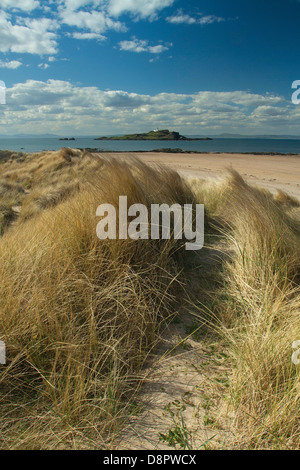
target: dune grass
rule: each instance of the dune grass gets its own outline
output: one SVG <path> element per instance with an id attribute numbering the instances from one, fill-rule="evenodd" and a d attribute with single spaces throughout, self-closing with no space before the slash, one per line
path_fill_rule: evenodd
<path id="1" fill-rule="evenodd" d="M 119 195 L 128 195 L 128 204 L 141 203 L 149 207 L 151 203 L 205 203 L 208 224 L 229 250 L 216 281 L 209 288 L 213 296 L 213 309 L 203 309 L 198 315 L 205 316 L 210 328 L 216 332 L 231 371 L 226 398 L 235 416 L 235 448 L 297 448 L 299 441 L 300 396 L 299 367 L 292 363 L 292 343 L 300 338 L 299 325 L 300 297 L 300 210 L 297 200 L 281 192 L 274 197 L 270 192 L 249 186 L 234 170 L 221 181 L 183 180 L 176 172 L 162 167 L 152 168 L 135 159 L 126 162 L 69 149 L 10 158 L 0 165 L 0 324 L 0 339 L 6 343 L 8 360 L 0 375 L 0 449 L 113 449 L 115 438 L 123 423 L 134 410 L 134 397 L 139 390 L 147 357 L 154 350 L 162 326 L 175 314 L 186 298 L 184 277 L 185 253 L 179 241 L 146 240 L 137 242 L 130 240 L 98 240 L 96 236 L 96 207 L 103 202 L 118 205 Z M 16 205 L 22 207 L 18 218 L 12 209 Z"/>
<path id="2" fill-rule="evenodd" d="M 66 198 L 53 199 L 53 205 L 38 203 L 34 193 L 28 195 L 18 221 L 2 236 L 0 243 L 0 335 L 7 347 L 8 364 L 0 374 L 0 447 L 5 448 L 105 448 L 116 433 L 124 417 L 130 413 L 131 399 L 140 384 L 140 371 L 149 353 L 155 345 L 161 324 L 176 312 L 176 302 L 181 291 L 180 270 L 174 254 L 176 250 L 172 241 L 152 241 L 140 244 L 130 240 L 99 241 L 96 236 L 96 207 L 103 202 L 115 202 L 122 193 L 131 201 L 150 204 L 159 187 L 163 201 L 190 200 L 190 190 L 175 172 L 153 170 L 138 162 L 134 165 L 111 161 L 101 161 L 98 157 L 97 166 L 99 170 L 83 182 Z M 22 215 L 23 209 L 32 206 L 33 202 L 39 209 L 29 218 Z M 47 194 L 49 187 L 39 189 Z"/>
<path id="3" fill-rule="evenodd" d="M 223 271 L 220 284 L 214 293 L 218 305 L 213 312 L 209 312 L 210 326 L 217 331 L 223 343 L 223 347 L 230 360 L 232 370 L 228 394 L 228 398 L 235 415 L 237 446 L 241 448 L 266 448 L 281 449 L 298 448 L 300 439 L 300 392 L 299 367 L 292 363 L 292 343 L 300 337 L 300 285 L 300 210 L 295 210 L 296 200 L 287 196 L 273 197 L 269 191 L 254 188 L 245 183 L 240 175 L 231 170 L 227 180 L 217 184 L 218 203 L 215 201 L 216 183 L 206 183 L 198 184 L 198 197 L 202 200 L 208 197 L 210 184 L 211 202 L 208 206 L 219 219 L 218 229 L 231 249 L 231 256 L 223 265 Z"/>

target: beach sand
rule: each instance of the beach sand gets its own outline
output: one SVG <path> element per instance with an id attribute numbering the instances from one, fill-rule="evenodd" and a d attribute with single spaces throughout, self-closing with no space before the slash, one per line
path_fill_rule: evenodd
<path id="1" fill-rule="evenodd" d="M 211 177 L 216 178 L 222 177 L 226 168 L 233 168 L 243 176 L 248 183 L 264 187 L 276 193 L 276 188 L 286 192 L 290 195 L 300 199 L 300 155 L 293 156 L 287 155 L 264 155 L 242 154 L 230 154 L 226 153 L 214 154 L 186 154 L 147 152 L 141 152 L 139 153 L 118 153 L 117 156 L 126 159 L 134 156 L 139 158 L 146 163 L 152 164 L 164 164 L 176 170 L 184 176 L 189 176 L 203 178 Z M 103 155 L 112 156 L 111 152 Z"/>

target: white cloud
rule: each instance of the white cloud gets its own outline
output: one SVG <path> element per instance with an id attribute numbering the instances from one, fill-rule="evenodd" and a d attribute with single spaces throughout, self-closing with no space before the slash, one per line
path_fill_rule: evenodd
<path id="1" fill-rule="evenodd" d="M 110 29 L 117 31 L 126 31 L 126 27 L 121 22 L 113 20 L 107 16 L 104 12 L 94 10 L 90 11 L 70 11 L 65 9 L 60 11 L 60 18 L 63 23 L 70 26 L 74 26 L 81 29 L 85 29 L 91 32 L 98 33 L 102 33 Z"/>
<path id="2" fill-rule="evenodd" d="M 176 0 L 60 0 L 59 2 L 63 7 L 66 10 L 70 12 L 75 12 L 84 7 L 92 6 L 94 8 L 106 13 L 109 16 L 119 17 L 124 14 L 130 14 L 137 18 L 150 18 L 152 19 L 156 17 L 157 13 L 165 8 L 173 5 Z"/>
<path id="3" fill-rule="evenodd" d="M 183 24 L 181 23 L 189 24 L 193 24 L 197 23 L 197 19 L 186 14 L 180 13 L 177 14 L 170 17 L 167 17 L 167 21 L 170 23 L 177 24 Z"/>
<path id="4" fill-rule="evenodd" d="M 104 10 L 105 9 L 105 5 L 107 4 L 109 0 L 58 0 L 57 3 L 70 11 L 75 11 L 83 7 L 92 6 L 94 7 L 92 8 L 100 7 Z"/>
<path id="5" fill-rule="evenodd" d="M 15 69 L 20 68 L 18 67 L 22 66 L 22 62 L 16 60 L 8 61 L 4 61 L 0 60 L 0 68 Z"/>
<path id="6" fill-rule="evenodd" d="M 167 46 L 160 44 L 159 45 L 153 46 L 149 46 L 148 50 L 149 50 L 150 53 L 155 54 L 159 54 L 169 49 L 169 47 L 173 44 L 171 44 Z"/>
<path id="7" fill-rule="evenodd" d="M 275 133 L 280 124 L 280 133 L 297 133 L 300 125 L 300 109 L 278 96 L 253 94 L 246 91 L 220 92 L 200 92 L 193 94 L 159 93 L 153 96 L 117 90 L 104 91 L 96 87 L 80 87 L 66 81 L 53 80 L 43 81 L 29 80 L 26 82 L 17 84 L 7 90 L 7 102 L 0 117 L 0 133 L 32 132 L 33 126 L 36 133 L 50 132 L 55 133 L 100 134 L 100 135 L 151 129 L 155 127 L 177 130 L 184 134 L 219 133 L 219 132 L 248 133 L 250 128 L 252 133 Z"/>
<path id="8" fill-rule="evenodd" d="M 99 41 L 102 41 L 106 39 L 107 38 L 103 35 L 96 33 L 89 32 L 87 33 L 75 32 L 69 35 L 75 39 L 84 40 L 88 40 L 95 39 Z"/>
<path id="9" fill-rule="evenodd" d="M 0 52 L 25 53 L 41 55 L 53 55 L 58 52 L 59 40 L 58 30 L 64 25 L 70 28 L 65 34 L 70 37 L 81 40 L 95 40 L 102 41 L 106 39 L 105 33 L 109 31 L 126 32 L 127 28 L 124 22 L 118 21 L 121 15 L 128 14 L 132 16 L 134 20 L 143 19 L 153 20 L 161 10 L 172 5 L 176 0 L 51 0 L 46 4 L 37 0 L 0 0 Z M 146 50 L 153 54 L 159 54 L 171 46 L 160 44 L 151 46 L 147 43 Z M 33 18 L 24 16 L 24 13 L 28 13 L 39 8 L 38 15 Z M 138 49 L 143 46 L 139 44 Z"/>
<path id="10" fill-rule="evenodd" d="M 107 91 L 102 95 L 101 100 L 104 106 L 108 108 L 122 108 L 127 109 L 138 108 L 146 104 L 150 104 L 151 101 L 149 95 L 141 95 L 134 93 L 130 93 L 122 91 Z"/>
<path id="11" fill-rule="evenodd" d="M 259 95 L 244 91 L 235 91 L 233 92 L 200 92 L 195 95 L 195 102 L 200 105 L 205 107 L 210 106 L 213 100 L 216 105 L 223 103 L 230 103 L 241 106 L 246 107 L 254 107 L 264 105 L 274 106 L 283 102 L 283 99 L 280 97 L 268 94 L 264 95 Z"/>
<path id="12" fill-rule="evenodd" d="M 221 17 L 218 17 L 214 15 L 207 15 L 209 16 L 204 16 L 199 18 L 198 21 L 198 23 L 203 25 L 206 24 L 219 23 L 225 21 L 225 19 Z"/>
<path id="13" fill-rule="evenodd" d="M 74 87 L 68 82 L 56 80 L 49 80 L 45 82 L 33 80 L 28 80 L 24 83 L 19 83 L 10 88 L 8 93 L 10 97 L 8 104 L 11 104 L 15 107 L 21 106 L 19 107 L 27 106 L 29 107 L 36 106 L 55 105 L 66 97 L 71 97 L 73 94 L 72 89 L 75 92 L 76 87 Z"/>
<path id="14" fill-rule="evenodd" d="M 41 63 L 37 66 L 40 68 L 44 70 L 47 70 L 45 69 L 49 68 L 49 64 L 45 63 Z"/>
<path id="15" fill-rule="evenodd" d="M 17 24 L 12 23 L 9 16 L 5 13 L 0 11 L 0 52 L 7 52 L 28 53 L 41 55 L 48 54 L 55 54 L 57 51 L 57 36 L 55 31 L 58 27 L 57 21 L 46 18 L 33 19 L 25 18 L 19 18 Z"/>
<path id="16" fill-rule="evenodd" d="M 169 49 L 172 45 L 173 44 L 169 43 L 166 45 L 160 44 L 153 46 L 149 45 L 149 41 L 145 40 L 140 40 L 136 38 L 131 39 L 130 41 L 126 40 L 119 42 L 120 50 L 133 52 L 137 53 L 146 52 L 154 54 L 159 54 Z"/>
<path id="17" fill-rule="evenodd" d="M 1 3 L 0 8 L 4 10 L 6 9 L 10 9 L 27 11 L 31 11 L 40 6 L 39 1 L 35 0 L 20 0 L 16 2 L 16 0 L 1 0 Z"/>
<path id="18" fill-rule="evenodd" d="M 108 10 L 112 16 L 119 16 L 125 13 L 130 13 L 136 17 L 141 18 L 149 18 L 154 19 L 159 11 L 167 7 L 169 7 L 173 4 L 175 0 L 118 0 L 109 0 Z"/>
<path id="19" fill-rule="evenodd" d="M 166 18 L 167 22 L 175 24 L 196 24 L 203 25 L 215 23 L 219 23 L 225 21 L 225 19 L 221 17 L 218 17 L 214 15 L 201 16 L 193 17 L 187 14 L 183 14 L 183 10 L 178 10 L 177 13 L 172 16 Z"/>
<path id="20" fill-rule="evenodd" d="M 273 124 L 282 123 L 288 118 L 289 112 L 288 114 L 288 109 L 281 107 L 275 107 L 264 105 L 260 106 L 258 106 L 251 114 L 251 119 L 252 117 L 254 121 L 258 123 L 271 123 Z"/>

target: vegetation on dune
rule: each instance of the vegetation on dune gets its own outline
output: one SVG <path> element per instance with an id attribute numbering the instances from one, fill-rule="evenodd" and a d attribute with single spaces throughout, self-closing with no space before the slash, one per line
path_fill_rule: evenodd
<path id="1" fill-rule="evenodd" d="M 238 411 L 237 422 L 242 430 L 241 437 L 249 447 L 260 448 L 270 446 L 274 448 L 297 448 L 300 440 L 300 390 L 299 367 L 292 363 L 292 343 L 299 338 L 300 286 L 300 211 L 289 208 L 285 210 L 273 200 L 268 193 L 254 189 L 245 184 L 241 178 L 234 174 L 232 194 L 228 204 L 227 215 L 231 229 L 227 236 L 236 250 L 231 262 L 227 264 L 224 279 L 226 286 L 220 307 L 224 333 L 233 362 L 233 375 L 231 385 L 231 396 L 235 407 Z"/>
<path id="2" fill-rule="evenodd" d="M 274 198 L 270 192 L 250 187 L 237 172 L 231 171 L 230 178 L 222 183 L 191 183 L 201 201 L 207 201 L 207 208 L 214 213 L 218 221 L 218 229 L 231 249 L 230 259 L 224 263 L 219 283 L 213 291 L 215 303 L 214 310 L 205 311 L 208 323 L 219 335 L 223 343 L 224 352 L 228 355 L 231 369 L 231 376 L 228 393 L 228 399 L 234 411 L 237 428 L 236 438 L 238 448 L 262 448 L 285 449 L 298 448 L 300 436 L 300 390 L 299 367 L 292 363 L 292 343 L 299 338 L 300 286 L 300 203 L 282 192 Z"/>
<path id="3" fill-rule="evenodd" d="M 180 289 L 178 265 L 173 255 L 175 243 L 155 241 L 139 244 L 131 240 L 100 242 L 96 236 L 96 207 L 103 202 L 116 202 L 120 194 L 127 194 L 129 201 L 150 204 L 159 190 L 162 201 L 189 200 L 191 192 L 175 171 L 154 171 L 137 161 L 134 165 L 115 161 L 107 161 L 88 155 L 73 155 L 71 162 L 63 152 L 55 154 L 29 157 L 27 167 L 16 169 L 12 164 L 8 176 L 5 168 L 3 177 L 25 182 L 30 174 L 32 192 L 24 198 L 20 217 L 2 237 L 0 245 L 0 336 L 7 346 L 8 365 L 0 372 L 0 444 L 2 448 L 83 448 L 87 447 L 104 448 L 117 430 L 125 414 L 130 412 L 130 397 L 138 387 L 140 379 L 138 373 L 156 341 L 160 323 L 174 314 Z M 49 196 L 72 174 L 76 166 L 78 181 L 76 188 L 59 198 Z"/>
<path id="4" fill-rule="evenodd" d="M 113 448 L 115 437 L 132 411 L 134 397 L 140 388 L 145 361 L 157 343 L 161 327 L 173 317 L 186 298 L 184 269 L 186 262 L 179 242 L 154 240 L 115 240 L 99 241 L 96 236 L 96 207 L 103 202 L 117 205 L 119 195 L 128 195 L 128 205 L 139 202 L 149 207 L 151 203 L 204 203 L 210 224 L 213 228 L 212 249 L 217 237 L 227 254 L 214 281 L 199 280 L 211 303 L 200 297 L 188 308 L 215 333 L 231 374 L 224 392 L 229 408 L 235 415 L 234 448 L 297 448 L 299 441 L 300 396 L 299 369 L 291 360 L 293 341 L 299 339 L 300 281 L 300 211 L 298 201 L 281 192 L 274 197 L 270 192 L 251 187 L 233 170 L 223 181 L 184 180 L 175 172 L 162 167 L 152 168 L 135 159 L 126 162 L 69 149 L 5 159 L 0 168 L 0 339 L 7 344 L 7 365 L 0 370 L 0 448 L 7 449 Z"/>

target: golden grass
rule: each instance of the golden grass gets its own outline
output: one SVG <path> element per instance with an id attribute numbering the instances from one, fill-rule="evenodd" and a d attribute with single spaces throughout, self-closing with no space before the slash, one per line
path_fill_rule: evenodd
<path id="1" fill-rule="evenodd" d="M 277 189 L 277 193 L 275 197 L 275 200 L 282 204 L 284 204 L 289 207 L 300 207 L 300 201 L 294 197 L 293 197 L 289 195 L 285 192 L 281 190 Z"/>
<path id="2" fill-rule="evenodd" d="M 128 195 L 128 205 L 139 202 L 149 207 L 151 203 L 204 203 L 209 220 L 231 252 L 219 273 L 218 282 L 210 288 L 214 295 L 214 310 L 210 312 L 212 329 L 217 330 L 231 369 L 228 399 L 234 412 L 238 438 L 234 445 L 240 448 L 297 448 L 299 441 L 300 396 L 299 367 L 291 363 L 292 343 L 299 338 L 300 293 L 299 289 L 300 231 L 300 213 L 297 200 L 280 192 L 274 197 L 269 191 L 251 187 L 234 171 L 225 179 L 219 181 L 189 180 L 185 182 L 177 173 L 162 167 L 151 168 L 134 158 L 127 163 L 70 149 L 23 156 L 10 156 L 0 167 L 0 299 L 0 337 L 7 345 L 8 364 L 0 372 L 0 447 L 4 449 L 56 449 L 113 448 L 114 437 L 132 410 L 132 399 L 139 388 L 143 365 L 157 341 L 160 326 L 175 313 L 184 282 L 181 272 L 185 258 L 177 256 L 181 243 L 169 241 L 98 240 L 96 236 L 96 207 L 103 202 L 117 206 L 119 195 Z M 13 210 L 15 205 L 22 206 L 18 219 Z"/>
<path id="3" fill-rule="evenodd" d="M 62 148 L 59 152 L 43 152 L 35 154 L 23 155 L 15 154 L 11 152 L 6 152 L 7 158 L 0 166 L 0 234 L 4 232 L 15 218 L 8 215 L 10 214 L 14 215 L 12 207 L 22 205 L 22 209 L 20 221 L 30 218 L 37 214 L 42 210 L 47 207 L 53 206 L 64 200 L 74 193 L 79 190 L 79 180 L 85 183 L 88 174 L 93 171 L 97 172 L 103 164 L 99 158 L 88 153 L 66 148 Z"/>
<path id="4" fill-rule="evenodd" d="M 98 161 L 99 174 L 94 174 L 85 185 L 54 207 L 40 204 L 40 210 L 29 220 L 22 216 L 3 236 L 0 242 L 0 336 L 7 346 L 8 364 L 0 376 L 0 447 L 5 448 L 104 448 L 118 429 L 124 416 L 130 413 L 130 398 L 139 385 L 139 371 L 156 341 L 159 325 L 175 313 L 175 301 L 180 291 L 179 270 L 172 254 L 175 243 L 154 241 L 137 243 L 131 240 L 117 241 L 113 240 L 101 241 L 96 238 L 96 207 L 103 202 L 115 202 L 120 195 L 127 195 L 129 201 L 151 204 L 155 193 L 154 188 L 161 188 L 165 202 L 176 200 L 178 195 L 188 200 L 190 192 L 179 176 L 173 171 L 155 171 L 137 162 L 133 165 L 112 161 Z M 29 196 L 36 204 L 37 200 L 32 192 Z M 169 187 L 162 184 L 167 180 Z"/>
<path id="5" fill-rule="evenodd" d="M 223 197 L 219 200 L 223 211 L 222 217 L 223 225 L 222 233 L 233 251 L 229 261 L 225 262 L 221 281 L 223 285 L 215 294 L 219 300 L 219 308 L 211 313 L 211 326 L 219 332 L 221 339 L 225 341 L 224 348 L 230 358 L 232 370 L 230 384 L 229 397 L 231 404 L 234 408 L 239 439 L 237 445 L 241 448 L 297 448 L 300 440 L 300 391 L 299 368 L 292 363 L 292 343 L 300 337 L 299 325 L 300 301 L 300 210 L 291 212 L 287 206 L 295 206 L 295 201 L 288 198 L 274 199 L 271 193 L 251 187 L 245 183 L 240 175 L 231 170 L 227 183 L 221 183 Z M 197 190 L 201 200 L 201 184 Z M 220 216 L 220 210 L 214 210 Z M 210 191 L 215 194 L 214 188 Z M 226 204 L 224 211 L 224 199 Z"/>

